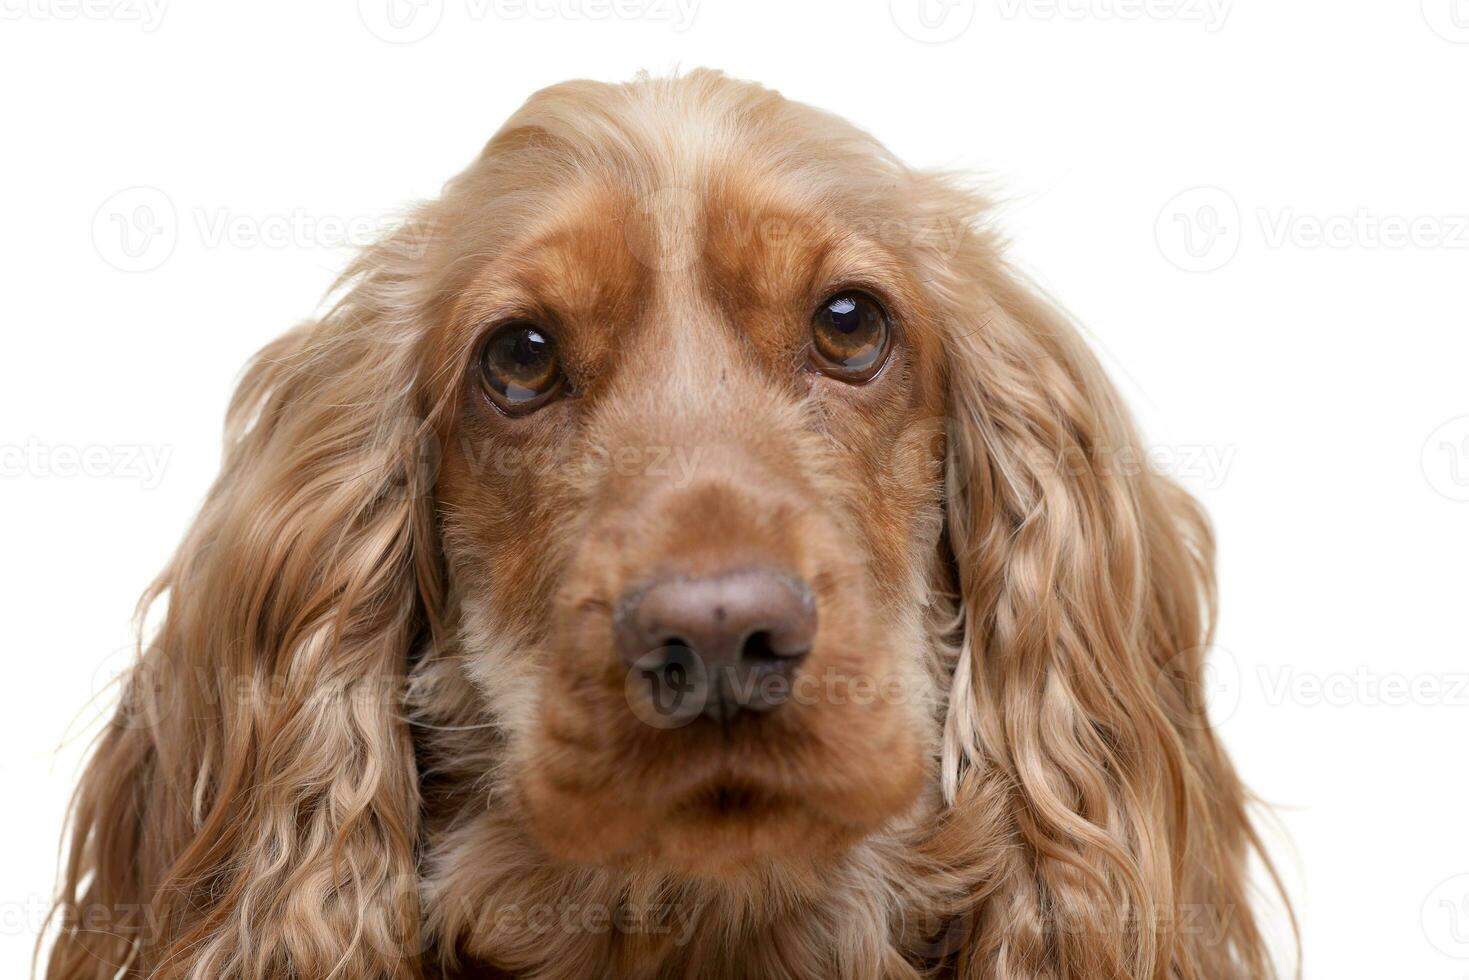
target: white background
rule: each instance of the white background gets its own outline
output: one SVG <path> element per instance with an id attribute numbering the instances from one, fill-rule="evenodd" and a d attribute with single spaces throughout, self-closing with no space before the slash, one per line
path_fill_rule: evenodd
<path id="1" fill-rule="evenodd" d="M 1222 622 L 1213 675 L 1216 719 L 1246 779 L 1280 814 L 1277 850 L 1302 918 L 1307 977 L 1469 978 L 1469 624 L 1465 559 L 1469 552 L 1469 119 L 1469 0 L 925 0 L 807 3 L 766 0 L 442 0 L 391 0 L 225 3 L 139 0 L 0 0 L 0 272 L 4 350 L 0 363 L 0 598 L 8 640 L 1 688 L 0 975 L 22 977 L 50 893 L 64 803 L 129 643 L 132 604 L 179 540 L 216 467 L 222 414 L 236 373 L 253 350 L 312 312 L 349 253 L 409 202 L 434 195 L 531 91 L 571 76 L 624 81 L 637 70 L 713 65 L 854 119 L 915 165 L 969 169 L 992 176 L 1016 258 L 1085 323 L 1166 467 L 1205 500 L 1221 538 Z"/>

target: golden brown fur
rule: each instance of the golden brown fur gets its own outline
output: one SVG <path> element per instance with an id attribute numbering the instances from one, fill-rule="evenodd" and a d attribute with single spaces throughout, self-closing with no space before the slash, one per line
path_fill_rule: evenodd
<path id="1" fill-rule="evenodd" d="M 1246 860 L 1257 847 L 1241 785 L 1205 718 L 1200 679 L 1213 608 L 1212 545 L 1204 517 L 1182 490 L 1132 461 L 1140 443 L 1113 390 L 1072 326 L 1006 268 L 978 200 L 949 179 L 910 171 L 855 128 L 759 88 L 705 72 L 620 86 L 573 82 L 537 93 L 439 199 L 355 263 L 330 314 L 281 338 L 255 358 L 230 409 L 224 469 L 181 549 L 145 599 L 163 613 L 79 790 L 50 978 L 431 977 L 491 968 L 536 977 L 1229 978 L 1273 973 L 1247 890 Z M 777 558 L 812 582 L 822 625 L 805 672 L 835 683 L 751 727 L 664 730 L 639 720 L 610 647 L 612 599 L 652 571 L 704 572 L 752 557 Z M 556 320 L 576 397 L 512 421 L 490 410 L 468 375 L 482 325 L 512 312 Z M 853 283 L 885 298 L 901 327 L 893 362 L 866 386 L 801 373 L 804 319 L 824 290 Z"/>

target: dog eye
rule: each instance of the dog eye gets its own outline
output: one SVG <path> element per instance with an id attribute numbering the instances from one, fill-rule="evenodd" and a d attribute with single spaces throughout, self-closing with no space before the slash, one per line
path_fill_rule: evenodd
<path id="1" fill-rule="evenodd" d="M 871 379 L 882 365 L 889 349 L 891 331 L 887 315 L 877 301 L 863 293 L 849 291 L 834 294 L 819 306 L 812 320 L 812 348 L 813 360 L 818 368 L 829 375 L 849 382 L 863 382 Z"/>
<path id="2" fill-rule="evenodd" d="M 551 400 L 562 388 L 564 377 L 554 341 L 549 334 L 532 322 L 514 321 L 497 328 L 484 344 L 480 356 L 480 368 L 484 385 L 489 396 L 501 409 L 510 414 L 527 414 Z"/>

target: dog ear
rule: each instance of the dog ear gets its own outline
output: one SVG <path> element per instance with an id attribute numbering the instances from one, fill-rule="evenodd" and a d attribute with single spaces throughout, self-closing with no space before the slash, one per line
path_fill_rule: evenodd
<path id="1" fill-rule="evenodd" d="M 977 232 L 966 237 L 935 271 L 934 292 L 946 305 L 948 364 L 947 532 L 961 591 L 962 637 L 946 721 L 943 769 L 945 798 L 964 819 L 951 821 L 937 846 L 969 868 L 976 890 L 962 976 L 1271 976 L 1270 957 L 1249 905 L 1245 862 L 1260 845 L 1246 812 L 1247 795 L 1205 716 L 1203 671 L 1214 603 L 1212 534 L 1198 506 L 1184 491 L 1146 465 L 1142 446 L 1112 386 L 1072 325 L 1003 265 L 996 241 Z M 979 847 L 980 837 L 993 842 L 996 809 L 1007 815 L 1003 848 Z M 938 208 L 971 208 L 962 194 L 942 188 Z"/>
<path id="2" fill-rule="evenodd" d="M 413 750 L 399 700 L 410 646 L 435 616 L 439 590 L 429 501 L 432 454 L 420 451 L 428 425 L 417 401 L 416 330 L 406 294 L 425 228 L 420 223 L 364 254 L 349 273 L 348 293 L 328 315 L 267 346 L 249 366 L 229 410 L 222 470 L 184 542 L 142 603 L 162 612 L 160 626 L 127 682 L 122 705 L 94 751 L 76 800 L 49 978 L 415 977 L 419 922 L 415 866 L 418 802 Z"/>

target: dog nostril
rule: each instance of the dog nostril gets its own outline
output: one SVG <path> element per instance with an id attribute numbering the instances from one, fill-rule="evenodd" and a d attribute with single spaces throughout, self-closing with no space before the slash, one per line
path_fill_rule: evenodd
<path id="1" fill-rule="evenodd" d="M 642 652 L 629 661 L 629 665 L 649 675 L 667 676 L 671 674 L 683 675 L 691 672 L 695 655 L 688 642 L 679 637 L 670 637 L 665 639 L 651 641 Z"/>
<path id="2" fill-rule="evenodd" d="M 761 630 L 753 633 L 746 639 L 742 647 L 740 657 L 741 662 L 754 666 L 770 666 L 779 665 L 794 657 L 804 655 L 804 650 L 794 654 L 778 654 L 773 647 L 771 633 Z"/>

